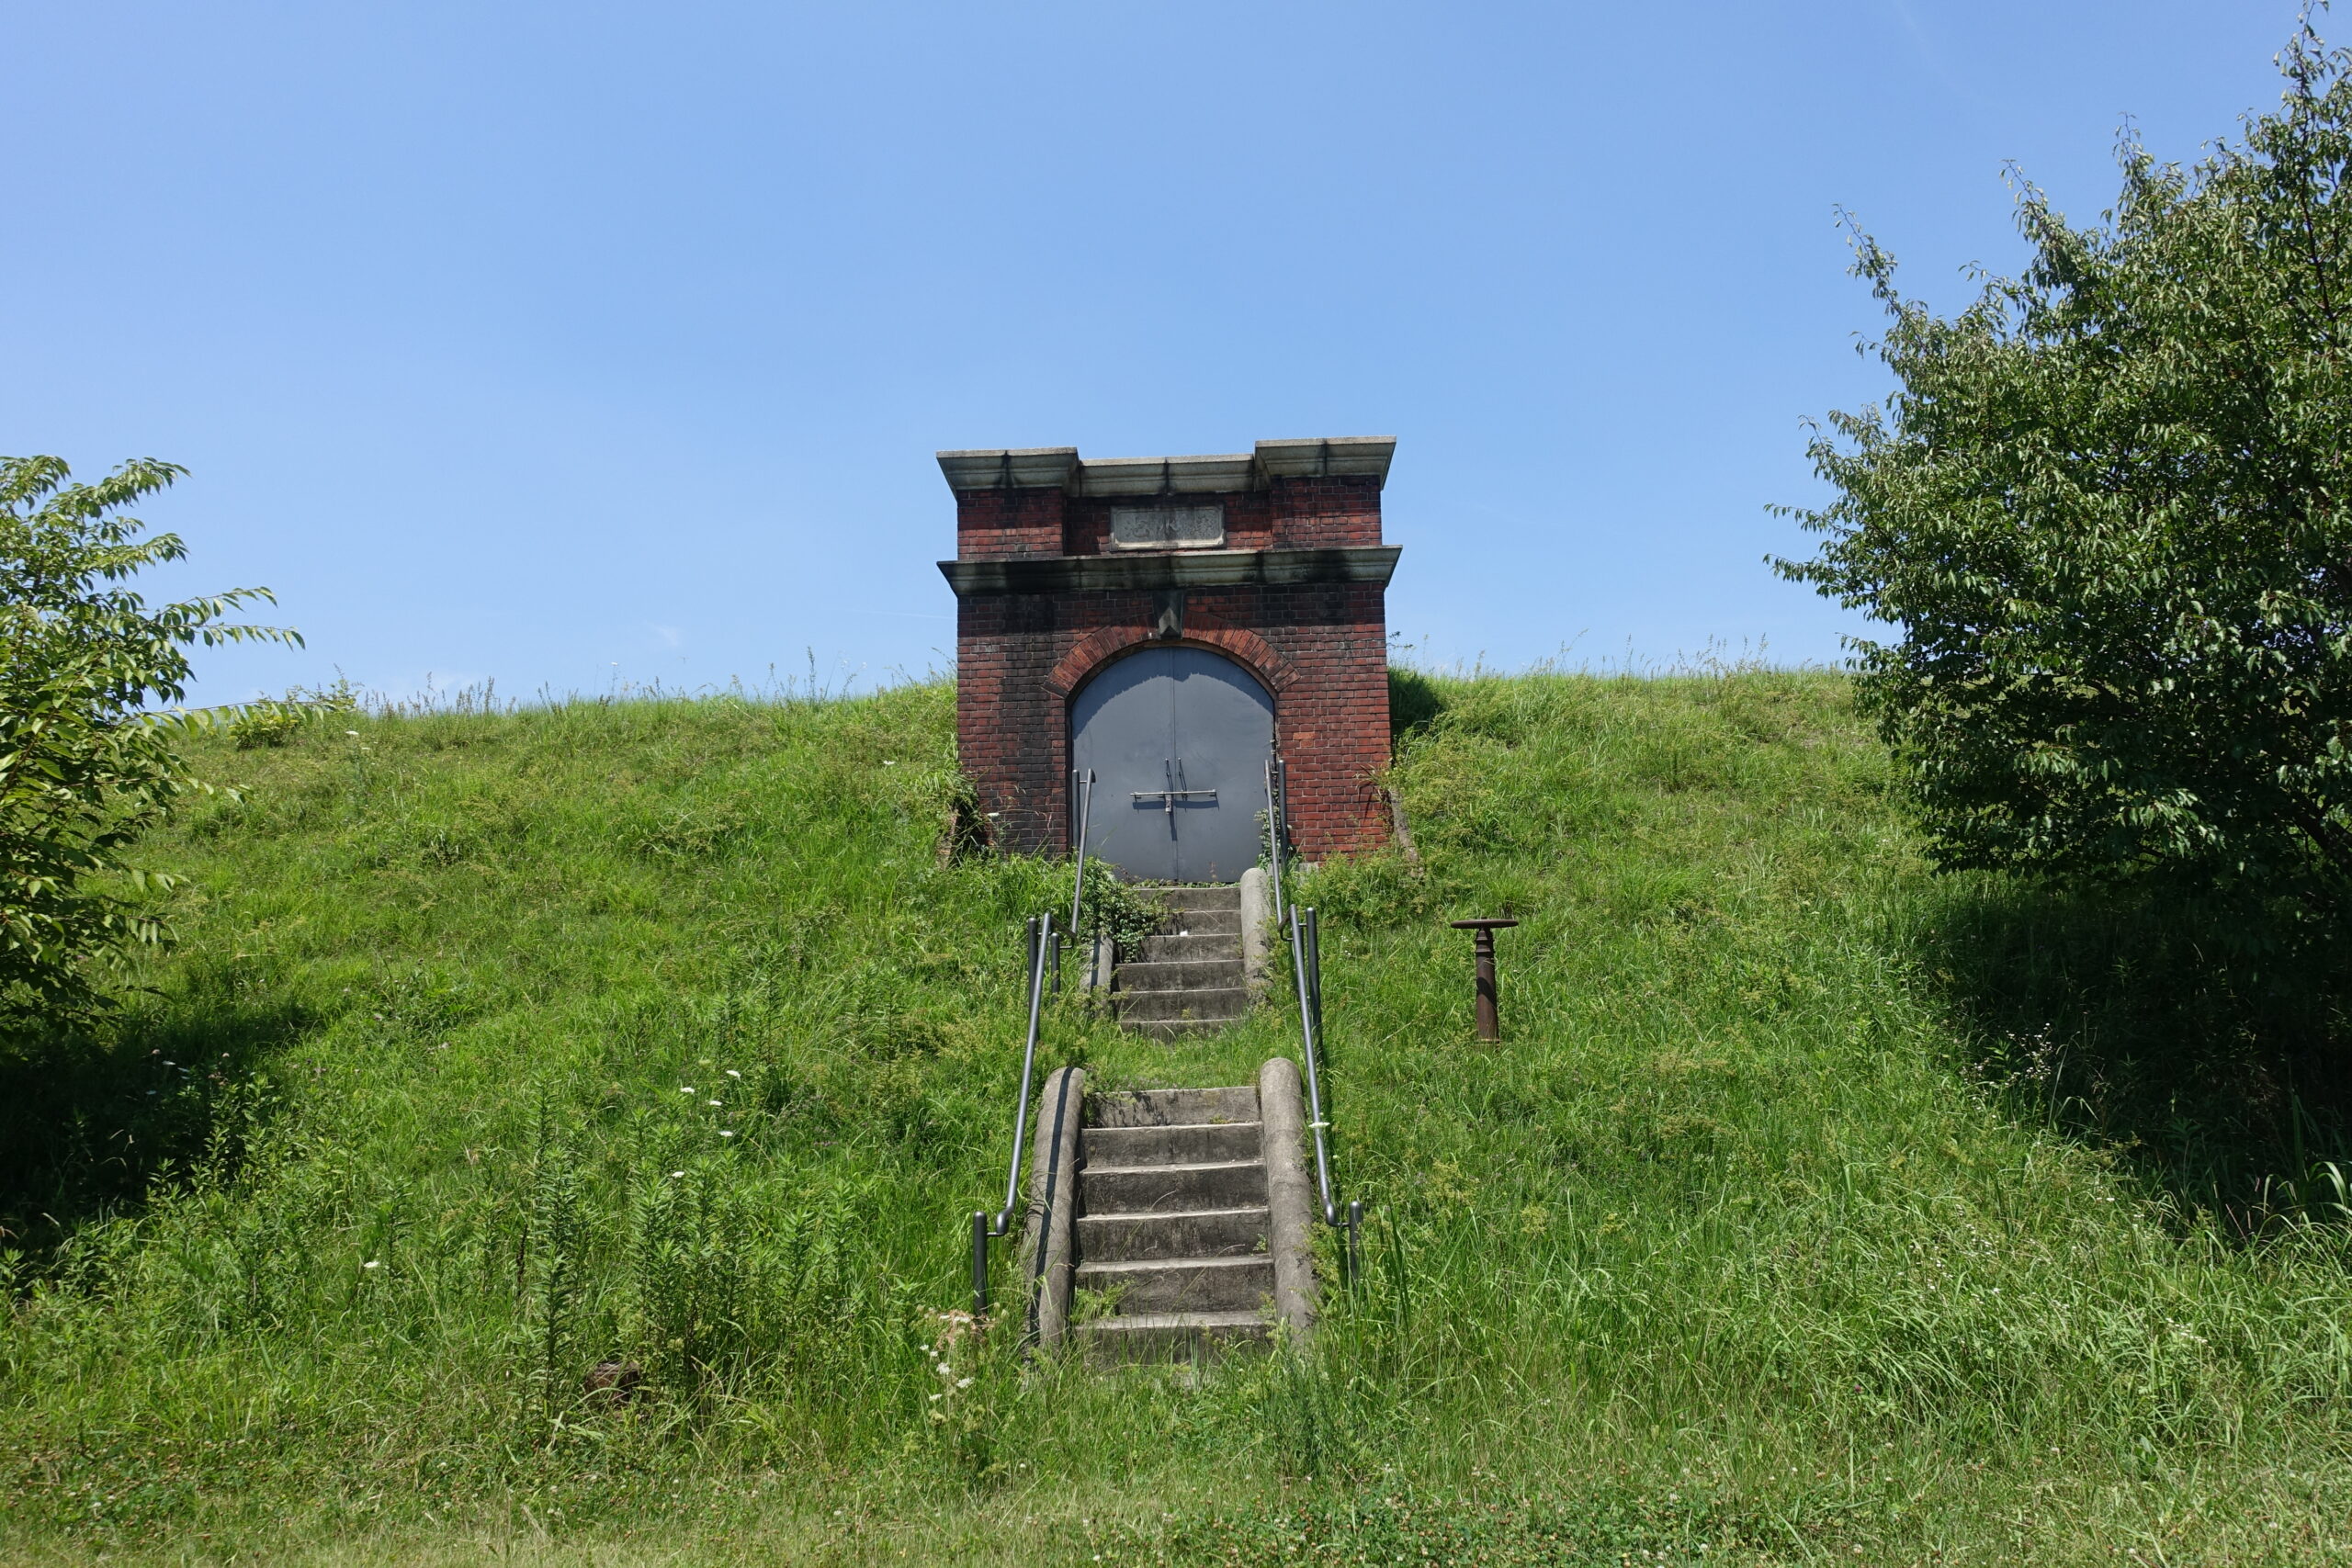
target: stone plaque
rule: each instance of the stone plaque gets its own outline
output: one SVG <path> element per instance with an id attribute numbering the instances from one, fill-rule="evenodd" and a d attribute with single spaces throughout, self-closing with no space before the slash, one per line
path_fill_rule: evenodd
<path id="1" fill-rule="evenodd" d="M 1115 549 L 1198 548 L 1221 547 L 1224 542 L 1223 506 L 1219 503 L 1178 506 L 1117 507 L 1112 508 L 1111 543 Z"/>

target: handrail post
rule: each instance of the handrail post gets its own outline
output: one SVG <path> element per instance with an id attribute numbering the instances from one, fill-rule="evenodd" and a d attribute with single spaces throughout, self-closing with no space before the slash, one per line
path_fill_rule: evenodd
<path id="1" fill-rule="evenodd" d="M 988 1304 L 989 1217 L 985 1211 L 974 1211 L 971 1215 L 972 1245 L 972 1274 L 973 1314 L 976 1324 L 986 1315 Z"/>

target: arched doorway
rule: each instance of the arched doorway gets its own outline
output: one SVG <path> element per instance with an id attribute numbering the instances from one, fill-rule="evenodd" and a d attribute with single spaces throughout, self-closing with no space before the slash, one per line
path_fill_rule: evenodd
<path id="1" fill-rule="evenodd" d="M 1232 883 L 1259 860 L 1265 765 L 1272 748 L 1274 713 L 1272 696 L 1242 666 L 1207 649 L 1153 647 L 1112 663 L 1082 687 L 1070 704 L 1072 766 L 1095 772 L 1086 851 L 1136 879 L 1191 883 Z"/>

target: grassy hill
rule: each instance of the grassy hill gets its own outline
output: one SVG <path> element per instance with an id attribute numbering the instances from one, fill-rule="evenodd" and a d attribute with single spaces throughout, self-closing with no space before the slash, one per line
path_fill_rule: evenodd
<path id="1" fill-rule="evenodd" d="M 95 1039 L 17 1041 L 0 1053 L 0 1201 L 14 1309 L 0 1343 L 0 1554 L 14 1562 L 2242 1562 L 2336 1561 L 2352 1549 L 2352 1287 L 2334 1158 L 2343 1027 L 2329 987 L 2216 919 L 1926 874 L 1838 677 L 1755 672 L 1676 679 L 1399 677 L 1401 786 L 1421 853 L 1324 867 L 1297 888 L 1322 909 L 1341 1182 L 1374 1205 L 1361 1289 L 1333 1296 L 1314 1356 L 1239 1360 L 1208 1376 L 1027 1367 L 932 1315 L 963 1304 L 963 1215 L 1000 1192 L 1019 1050 L 1019 920 L 1066 896 L 1057 865 L 940 850 L 955 814 L 951 690 L 928 684 L 850 702 L 577 702 L 543 711 L 360 716 L 205 762 L 243 793 L 192 810 L 150 857 L 194 874 L 181 946 L 141 971 L 121 1020 Z M 1221 1039 L 1169 1045 L 1125 1037 L 1070 1004 L 1047 1020 L 1048 1051 L 1113 1084 L 1235 1083 L 1295 1035 L 1278 1009 Z M 1442 920 L 1508 907 L 1501 1045 L 1469 1039 L 1466 942 Z M 607 1356 L 642 1361 L 655 1394 L 625 1411 L 583 1405 L 580 1378 Z"/>

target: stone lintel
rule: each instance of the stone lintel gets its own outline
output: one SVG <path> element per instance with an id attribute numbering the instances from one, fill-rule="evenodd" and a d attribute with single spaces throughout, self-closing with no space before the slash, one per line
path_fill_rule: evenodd
<path id="1" fill-rule="evenodd" d="M 1402 547 L 1380 546 L 1265 550 L 1200 550 L 1144 555 L 1007 558 L 940 561 L 939 568 L 959 598 L 984 594 L 1170 590 L 1263 584 L 1365 583 L 1385 586 L 1392 577 Z"/>

